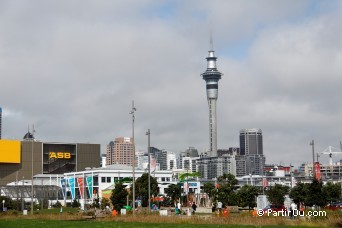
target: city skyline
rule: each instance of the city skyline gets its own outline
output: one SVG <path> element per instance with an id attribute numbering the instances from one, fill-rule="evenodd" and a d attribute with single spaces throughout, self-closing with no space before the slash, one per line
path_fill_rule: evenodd
<path id="1" fill-rule="evenodd" d="M 220 81 L 220 97 L 217 111 L 218 125 L 218 149 L 222 149 L 239 146 L 239 130 L 246 128 L 260 128 L 263 132 L 263 151 L 268 163 L 298 164 L 311 161 L 310 141 L 315 139 L 315 152 L 322 151 L 330 145 L 338 148 L 342 135 L 340 98 L 342 94 L 340 87 L 342 80 L 342 56 L 342 3 L 338 1 L 256 1 L 252 2 L 230 1 L 171 1 L 156 2 L 152 1 L 79 1 L 69 2 L 33 0 L 29 2 L 13 1 L 1 1 L 0 6 L 0 61 L 0 105 L 2 109 L 2 139 L 21 139 L 26 132 L 28 124 L 35 125 L 37 139 L 44 141 L 70 141 L 100 143 L 104 155 L 108 142 L 119 136 L 131 137 L 131 117 L 129 113 L 132 99 L 136 107 L 135 138 L 138 150 L 147 150 L 146 130 L 151 128 L 151 145 L 178 153 L 191 146 L 195 147 L 201 152 L 208 149 L 208 110 L 205 92 L 200 74 L 206 70 L 204 62 L 209 48 L 210 30 L 213 34 L 215 55 L 219 59 L 219 70 L 224 73 L 226 79 Z M 320 160 L 327 163 L 328 157 L 321 156 Z M 335 156 L 333 161 L 341 160 L 341 156 Z"/>

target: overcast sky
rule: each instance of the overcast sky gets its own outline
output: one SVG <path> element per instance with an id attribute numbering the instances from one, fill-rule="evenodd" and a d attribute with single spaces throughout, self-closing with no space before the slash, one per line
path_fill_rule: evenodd
<path id="1" fill-rule="evenodd" d="M 219 95 L 217 103 L 218 121 L 218 148 L 223 149 L 239 145 L 239 131 L 243 128 L 262 128 L 266 163 L 298 164 L 312 161 L 310 141 L 315 139 L 315 151 L 321 151 L 330 145 L 338 148 L 342 135 L 342 1 L 261 1 L 198 1 L 157 1 L 153 0 L 77 1 L 38 1 L 0 0 L 0 105 L 3 109 L 3 139 L 22 139 L 29 125 L 35 124 L 37 138 L 42 141 L 101 143 L 101 153 L 105 153 L 106 144 L 116 137 L 131 136 L 132 124 L 130 112 L 133 99 L 136 107 L 135 136 L 138 150 L 147 150 L 147 129 L 151 128 L 151 145 L 177 153 L 193 146 L 201 152 L 209 147 L 208 108 L 204 81 L 200 75 L 205 71 L 211 30 L 213 35 L 214 47 L 218 69 L 224 74 L 219 82 Z M 327 157 L 322 155 L 321 160 L 327 162 Z M 342 156 L 335 156 L 334 161 L 340 160 Z"/>

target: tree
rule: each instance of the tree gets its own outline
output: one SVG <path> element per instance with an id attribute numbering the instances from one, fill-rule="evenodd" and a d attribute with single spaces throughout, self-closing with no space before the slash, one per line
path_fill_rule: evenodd
<path id="1" fill-rule="evenodd" d="M 303 183 L 299 183 L 294 187 L 292 188 L 289 195 L 291 199 L 292 199 L 294 203 L 298 204 L 303 203 L 305 203 L 306 199 L 307 194 L 308 196 L 309 188 L 309 184 Z"/>
<path id="2" fill-rule="evenodd" d="M 176 204 L 177 199 L 180 198 L 181 194 L 181 186 L 179 185 L 171 184 L 168 186 L 169 187 L 165 189 L 165 193 L 166 193 L 169 198 L 170 196 L 171 201 L 175 204 Z"/>
<path id="3" fill-rule="evenodd" d="M 331 203 L 340 201 L 341 197 L 341 183 L 337 183 L 335 184 L 331 182 L 329 182 L 324 185 L 322 191 L 326 198 L 327 202 Z"/>
<path id="4" fill-rule="evenodd" d="M 238 188 L 237 183 L 238 185 L 238 182 L 234 175 L 230 174 L 224 174 L 218 178 L 217 193 L 217 200 L 222 202 L 223 206 L 228 205 L 237 205 L 238 201 L 238 200 L 237 196 L 235 192 Z"/>
<path id="5" fill-rule="evenodd" d="M 288 186 L 284 186 L 279 184 L 275 184 L 275 185 L 266 190 L 266 195 L 268 199 L 271 204 L 279 205 L 283 205 L 284 204 L 285 196 L 288 192 L 289 191 L 289 187 Z"/>
<path id="6" fill-rule="evenodd" d="M 119 212 L 120 212 L 121 208 L 123 208 L 124 205 L 126 205 L 126 200 L 128 193 L 125 188 L 125 187 L 122 182 L 118 182 L 115 184 L 115 188 L 112 191 L 111 197 L 110 198 L 111 202 L 113 205 L 115 210 Z"/>
<path id="7" fill-rule="evenodd" d="M 148 207 L 148 173 L 144 173 L 141 177 L 137 178 L 135 184 L 135 195 L 142 200 L 142 206 L 146 207 L 147 205 Z M 151 195 L 157 196 L 159 192 L 159 189 L 157 179 L 150 176 L 150 183 Z M 133 191 L 131 187 L 132 193 Z"/>
<path id="8" fill-rule="evenodd" d="M 235 189 L 239 188 L 237 187 L 238 181 L 233 174 L 227 173 L 229 174 L 223 174 L 222 176 L 218 177 L 218 182 L 222 184 L 227 184 L 233 188 Z"/>
<path id="9" fill-rule="evenodd" d="M 323 183 L 315 178 L 314 178 L 312 182 L 308 187 L 308 194 L 305 201 L 305 205 L 307 206 L 311 206 L 315 205 L 318 206 L 322 206 L 326 205 L 327 201 L 327 199 L 322 190 L 323 188 Z"/>
<path id="10" fill-rule="evenodd" d="M 258 188 L 255 186 L 247 185 L 245 185 L 241 187 L 238 192 L 238 198 L 239 204 L 237 204 L 241 207 L 247 207 L 248 205 L 249 211 L 252 207 L 253 209 L 256 205 L 256 198 L 259 192 Z"/>
<path id="11" fill-rule="evenodd" d="M 3 203 L 2 203 L 4 200 L 4 208 L 5 206 L 8 210 L 10 209 L 14 209 L 15 207 L 11 198 L 6 196 L 0 196 L 0 199 L 1 211 L 3 211 Z"/>
<path id="12" fill-rule="evenodd" d="M 102 197 L 101 200 L 101 209 L 105 209 L 107 205 L 108 207 L 110 205 L 109 200 L 108 198 L 104 197 Z"/>
<path id="13" fill-rule="evenodd" d="M 207 194 L 208 194 L 209 197 L 212 201 L 215 195 L 216 195 L 216 191 L 215 187 L 213 183 L 207 182 L 209 183 L 205 183 L 203 186 L 203 191 Z"/>

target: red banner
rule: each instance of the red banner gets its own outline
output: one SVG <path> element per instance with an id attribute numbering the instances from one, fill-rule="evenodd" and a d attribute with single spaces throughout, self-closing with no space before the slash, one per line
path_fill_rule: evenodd
<path id="1" fill-rule="evenodd" d="M 79 188 L 80 193 L 82 200 L 84 197 L 84 181 L 82 177 L 78 178 L 77 179 L 77 180 Z"/>
<path id="2" fill-rule="evenodd" d="M 267 186 L 267 179 L 265 178 L 263 178 L 263 188 L 266 188 Z"/>
<path id="3" fill-rule="evenodd" d="M 319 180 L 321 179 L 320 166 L 319 162 L 315 162 L 314 167 L 315 177 L 318 181 Z"/>

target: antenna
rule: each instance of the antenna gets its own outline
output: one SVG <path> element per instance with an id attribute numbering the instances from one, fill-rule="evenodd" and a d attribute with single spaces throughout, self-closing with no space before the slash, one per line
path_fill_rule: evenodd
<path id="1" fill-rule="evenodd" d="M 213 51 L 214 50 L 213 45 L 213 38 L 212 31 L 210 28 L 210 50 Z"/>

